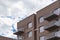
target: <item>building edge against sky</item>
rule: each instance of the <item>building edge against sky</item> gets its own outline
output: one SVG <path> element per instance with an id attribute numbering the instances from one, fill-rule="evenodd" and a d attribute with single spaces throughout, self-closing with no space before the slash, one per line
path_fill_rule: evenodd
<path id="1" fill-rule="evenodd" d="M 59 5 L 60 1 L 60 0 L 59 0 L 55 2 L 40 10 L 35 13 L 37 14 L 33 14 L 28 17 L 17 23 L 17 32 L 13 34 L 16 34 L 18 38 L 18 40 L 23 40 L 21 39 L 26 40 L 60 40 L 60 37 L 56 34 L 59 34 L 60 36 L 59 32 L 60 34 L 59 30 L 60 28 L 59 27 L 60 25 L 58 24 L 60 21 L 60 3 Z M 56 23 L 57 23 L 57 24 L 56 25 Z M 48 34 L 49 34 L 49 35 L 48 36 Z"/>

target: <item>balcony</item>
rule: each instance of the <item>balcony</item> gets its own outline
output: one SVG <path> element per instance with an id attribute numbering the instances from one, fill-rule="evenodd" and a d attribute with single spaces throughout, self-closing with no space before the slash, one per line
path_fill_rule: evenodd
<path id="1" fill-rule="evenodd" d="M 24 40 L 24 37 L 19 35 L 17 37 L 18 40 Z"/>
<path id="2" fill-rule="evenodd" d="M 17 30 L 14 34 L 19 35 L 23 34 L 24 32 L 24 28 L 21 28 Z"/>
<path id="3" fill-rule="evenodd" d="M 50 21 L 54 20 L 58 18 L 58 15 L 53 13 L 48 13 L 50 14 L 46 14 L 44 17 L 45 20 Z"/>
<path id="4" fill-rule="evenodd" d="M 53 32 L 49 34 L 48 33 L 45 37 L 45 39 L 50 40 L 56 40 L 60 39 L 60 31 L 56 31 L 58 32 Z"/>
<path id="5" fill-rule="evenodd" d="M 48 31 L 51 31 L 59 28 L 60 26 L 60 25 L 59 23 L 58 25 L 59 21 L 54 20 L 56 21 L 52 21 L 45 26 L 44 29 Z"/>

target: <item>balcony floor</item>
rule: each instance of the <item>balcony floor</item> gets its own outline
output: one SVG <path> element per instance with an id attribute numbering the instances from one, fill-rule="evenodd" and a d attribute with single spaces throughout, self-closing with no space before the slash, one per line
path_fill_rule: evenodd
<path id="1" fill-rule="evenodd" d="M 15 32 L 14 34 L 19 35 L 23 34 L 25 32 L 21 31 L 17 31 L 19 32 Z"/>
<path id="2" fill-rule="evenodd" d="M 59 28 L 60 27 L 55 25 L 53 26 L 45 29 L 45 30 L 52 31 Z"/>
<path id="3" fill-rule="evenodd" d="M 46 18 L 44 19 L 50 21 L 57 19 L 56 18 L 59 16 L 55 14 L 50 16 Z"/>
<path id="4" fill-rule="evenodd" d="M 54 37 L 52 38 L 46 40 L 60 40 L 60 37 Z"/>

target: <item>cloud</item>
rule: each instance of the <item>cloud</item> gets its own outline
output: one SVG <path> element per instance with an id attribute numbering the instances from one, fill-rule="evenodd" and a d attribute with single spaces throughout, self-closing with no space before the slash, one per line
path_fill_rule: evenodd
<path id="1" fill-rule="evenodd" d="M 12 29 L 11 30 L 12 32 L 16 32 L 16 29 L 14 28 L 14 24 L 12 24 Z"/>
<path id="2" fill-rule="evenodd" d="M 28 14 L 29 15 L 31 13 L 32 14 L 33 12 L 36 12 L 38 10 L 42 9 L 43 7 L 45 7 L 46 5 L 49 5 L 52 1 L 51 0 L 46 0 L 46 1 L 45 0 L 0 0 L 1 3 L 0 4 L 2 4 L 3 5 L 3 8 L 4 10 L 1 11 L 2 12 L 2 15 L 6 15 L 7 14 L 8 15 L 16 16 L 16 17 L 19 16 L 19 17 L 22 17 L 22 16 L 19 16 L 19 13 L 21 15 L 21 14 L 25 14 L 23 16 Z M 2 12 L 3 11 L 5 10 L 5 12 Z M 14 12 L 16 11 L 17 13 Z M 16 9 L 18 9 L 16 10 Z M 27 12 L 27 11 L 29 11 Z M 4 14 L 4 13 L 6 13 Z M 55 0 L 54 0 L 55 1 Z M 44 5 L 44 6 L 43 6 Z M 18 14 L 17 14 L 18 13 Z"/>
<path id="3" fill-rule="evenodd" d="M 16 24 L 14 23 L 15 25 L 13 25 L 13 27 L 12 27 L 13 21 L 11 21 L 12 19 L 9 19 L 9 18 L 0 18 L 0 35 L 4 36 L 14 38 L 14 37 L 11 37 L 11 35 L 16 37 L 15 35 L 13 35 L 13 32 L 14 30 L 18 29 L 16 28 Z M 9 36 L 10 33 L 10 36 Z M 14 22 L 15 22 L 15 21 Z M 4 34 L 4 35 L 3 35 Z"/>
<path id="4" fill-rule="evenodd" d="M 6 7 L 5 7 L 2 5 L 0 5 L 0 15 L 8 15 L 8 13 Z"/>

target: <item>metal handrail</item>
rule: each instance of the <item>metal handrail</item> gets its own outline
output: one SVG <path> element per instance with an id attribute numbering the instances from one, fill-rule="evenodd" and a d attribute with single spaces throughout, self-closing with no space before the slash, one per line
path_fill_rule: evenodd
<path id="1" fill-rule="evenodd" d="M 45 35 L 45 38 L 48 39 L 55 37 L 60 37 L 60 31 L 55 31 L 57 32 L 48 33 L 50 34 Z"/>
<path id="2" fill-rule="evenodd" d="M 19 31 L 24 31 L 24 28 L 20 28 L 20 29 L 17 30 Z"/>
<path id="3" fill-rule="evenodd" d="M 45 29 L 50 27 L 54 25 L 56 25 L 54 24 L 58 21 L 54 20 L 56 21 L 52 21 L 45 26 Z"/>

